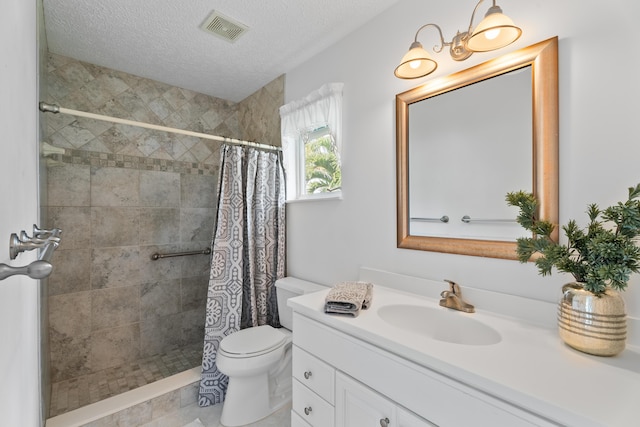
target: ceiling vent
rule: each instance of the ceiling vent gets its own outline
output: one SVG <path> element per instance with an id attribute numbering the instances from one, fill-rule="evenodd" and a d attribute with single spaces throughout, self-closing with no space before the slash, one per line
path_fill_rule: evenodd
<path id="1" fill-rule="evenodd" d="M 248 31 L 249 27 L 221 14 L 214 10 L 201 26 L 203 30 L 231 42 L 235 42 L 239 37 Z"/>

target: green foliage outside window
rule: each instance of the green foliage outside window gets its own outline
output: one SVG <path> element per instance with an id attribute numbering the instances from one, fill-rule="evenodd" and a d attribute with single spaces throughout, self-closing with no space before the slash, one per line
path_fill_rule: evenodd
<path id="1" fill-rule="evenodd" d="M 341 171 L 339 158 L 337 154 L 337 148 L 331 135 L 328 134 L 312 140 L 305 144 L 305 176 L 306 190 L 307 194 L 333 192 L 341 189 Z"/>

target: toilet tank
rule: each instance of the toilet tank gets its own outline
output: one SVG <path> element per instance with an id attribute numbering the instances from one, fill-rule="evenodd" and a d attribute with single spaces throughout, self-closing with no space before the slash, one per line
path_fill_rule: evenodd
<path id="1" fill-rule="evenodd" d="M 292 309 L 287 306 L 287 299 L 308 293 L 314 292 L 325 289 L 328 287 L 293 277 L 286 277 L 276 281 L 275 285 L 277 289 L 277 300 L 280 323 L 284 327 L 292 331 Z"/>

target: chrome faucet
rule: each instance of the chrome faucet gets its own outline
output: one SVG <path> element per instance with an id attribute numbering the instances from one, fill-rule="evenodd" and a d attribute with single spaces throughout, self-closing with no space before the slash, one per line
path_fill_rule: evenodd
<path id="1" fill-rule="evenodd" d="M 474 306 L 466 302 L 462 298 L 462 294 L 459 285 L 451 280 L 445 279 L 445 281 L 449 283 L 449 290 L 441 292 L 441 298 L 439 305 L 444 307 L 449 308 L 468 313 L 474 313 L 475 311 Z"/>

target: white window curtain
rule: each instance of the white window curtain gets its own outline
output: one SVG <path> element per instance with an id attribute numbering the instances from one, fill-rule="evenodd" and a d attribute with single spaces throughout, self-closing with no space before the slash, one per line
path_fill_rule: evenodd
<path id="1" fill-rule="evenodd" d="M 343 83 L 327 83 L 302 99 L 290 102 L 280 108 L 282 145 L 283 149 L 284 167 L 287 172 L 287 199 L 295 199 L 300 192 L 298 178 L 300 171 L 298 161 L 300 142 L 306 134 L 327 125 L 337 147 L 338 153 L 341 154 L 342 136 L 342 99 Z"/>

